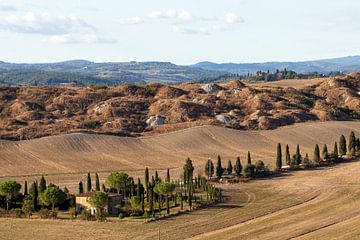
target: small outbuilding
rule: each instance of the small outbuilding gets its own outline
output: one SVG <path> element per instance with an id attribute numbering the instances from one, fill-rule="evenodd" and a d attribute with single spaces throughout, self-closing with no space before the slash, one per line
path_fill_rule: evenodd
<path id="1" fill-rule="evenodd" d="M 89 201 L 89 199 L 92 195 L 96 193 L 97 192 L 87 192 L 89 193 L 84 193 L 76 195 L 76 212 L 78 213 L 82 213 L 83 211 L 87 211 L 92 215 L 96 214 L 96 208 L 92 207 Z M 108 199 L 109 197 L 108 205 L 109 206 L 105 207 L 104 212 L 110 215 L 118 215 L 120 211 L 121 210 L 117 207 L 123 205 L 123 197 L 121 194 L 111 193 L 107 193 Z"/>

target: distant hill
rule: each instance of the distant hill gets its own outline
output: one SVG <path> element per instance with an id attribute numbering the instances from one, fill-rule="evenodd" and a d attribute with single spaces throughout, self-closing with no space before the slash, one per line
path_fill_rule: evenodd
<path id="1" fill-rule="evenodd" d="M 221 64 L 210 62 L 201 62 L 191 66 L 198 68 L 215 71 L 222 71 L 231 73 L 236 74 L 240 74 L 255 73 L 258 71 L 265 71 L 269 70 L 274 73 L 277 69 L 281 70 L 285 68 L 289 70 L 292 70 L 298 73 L 315 72 L 323 73 L 327 73 L 335 71 L 339 71 L 345 73 L 360 71 L 360 56 L 350 56 L 348 57 L 310 61 L 296 62 L 276 62 L 254 63 L 221 63 Z"/>
<path id="2" fill-rule="evenodd" d="M 45 85 L 67 83 L 75 81 L 82 84 L 97 84 L 116 85 L 120 83 L 141 83 L 148 82 L 171 83 L 179 83 L 191 81 L 195 82 L 203 79 L 217 77 L 226 73 L 219 71 L 205 70 L 200 68 L 185 66 L 181 66 L 166 62 L 133 62 L 111 63 L 98 63 L 82 60 L 73 60 L 64 62 L 52 63 L 30 64 L 20 64 L 0 62 L 0 83 L 5 84 L 17 85 L 22 84 L 35 85 Z"/>

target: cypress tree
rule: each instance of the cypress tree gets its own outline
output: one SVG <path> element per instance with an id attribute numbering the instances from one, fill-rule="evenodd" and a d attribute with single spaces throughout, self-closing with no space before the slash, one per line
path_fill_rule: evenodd
<path id="1" fill-rule="evenodd" d="M 145 172 L 145 182 L 146 194 L 147 202 L 149 202 L 149 172 L 148 167 L 146 167 Z"/>
<path id="2" fill-rule="evenodd" d="M 91 177 L 89 172 L 87 175 L 87 183 L 86 181 L 87 185 L 87 192 L 90 192 L 92 188 Z"/>
<path id="3" fill-rule="evenodd" d="M 301 163 L 301 157 L 299 144 L 297 144 L 296 152 L 295 157 L 295 164 L 298 165 Z"/>
<path id="4" fill-rule="evenodd" d="M 286 164 L 289 165 L 291 164 L 291 160 L 289 146 L 287 143 L 286 148 Z"/>
<path id="5" fill-rule="evenodd" d="M 39 196 L 38 188 L 38 184 L 36 180 L 31 186 L 29 190 L 30 195 L 32 200 L 32 204 L 35 211 L 38 207 L 38 194 Z"/>
<path id="6" fill-rule="evenodd" d="M 25 181 L 24 186 L 24 196 L 28 195 L 28 188 L 27 181 Z"/>
<path id="7" fill-rule="evenodd" d="M 238 176 L 240 176 L 242 171 L 242 167 L 240 159 L 240 157 L 237 157 L 236 163 L 234 168 L 235 172 L 237 175 Z"/>
<path id="8" fill-rule="evenodd" d="M 248 151 L 247 160 L 248 165 L 251 165 L 252 164 L 250 151 Z"/>
<path id="9" fill-rule="evenodd" d="M 218 155 L 217 160 L 216 173 L 218 178 L 222 178 L 221 177 L 223 173 L 222 165 L 221 163 L 221 159 L 220 155 Z"/>
<path id="10" fill-rule="evenodd" d="M 281 170 L 282 166 L 282 154 L 281 145 L 282 144 L 278 143 L 277 147 L 277 151 L 276 166 L 276 170 L 279 170 L 277 171 Z"/>
<path id="11" fill-rule="evenodd" d="M 42 176 L 39 184 L 39 192 L 41 193 L 45 191 L 46 189 L 46 181 L 44 177 L 45 176 Z"/>
<path id="12" fill-rule="evenodd" d="M 158 183 L 159 181 L 159 176 L 157 170 L 155 172 L 155 182 Z"/>
<path id="13" fill-rule="evenodd" d="M 355 134 L 352 130 L 349 137 L 348 150 L 348 152 L 352 154 L 354 157 L 355 153 L 356 145 L 357 141 L 355 135 Z"/>
<path id="14" fill-rule="evenodd" d="M 314 162 L 316 163 L 320 163 L 320 152 L 318 144 L 316 144 L 315 147 L 314 151 L 314 155 L 313 159 L 314 157 Z"/>
<path id="15" fill-rule="evenodd" d="M 334 143 L 334 148 L 333 153 L 335 160 L 338 160 L 338 155 L 339 157 L 337 142 Z"/>
<path id="16" fill-rule="evenodd" d="M 212 177 L 214 173 L 214 165 L 213 163 L 209 158 L 205 166 L 205 175 L 209 177 Z"/>
<path id="17" fill-rule="evenodd" d="M 328 151 L 327 145 L 325 143 L 322 150 L 322 155 L 324 160 L 327 160 L 329 156 Z"/>
<path id="18" fill-rule="evenodd" d="M 81 180 L 79 183 L 78 190 L 79 194 L 80 194 L 84 193 L 83 184 L 83 183 Z"/>
<path id="19" fill-rule="evenodd" d="M 339 142 L 339 153 L 341 156 L 346 155 L 347 151 L 346 140 L 344 135 L 341 135 Z"/>
<path id="20" fill-rule="evenodd" d="M 170 182 L 170 171 L 168 167 L 167 170 L 166 182 Z"/>
<path id="21" fill-rule="evenodd" d="M 231 160 L 228 161 L 227 170 L 227 174 L 232 174 L 233 167 L 232 166 Z"/>
<path id="22" fill-rule="evenodd" d="M 141 193 L 141 182 L 139 177 L 138 179 L 137 186 L 136 190 L 138 198 L 139 196 L 140 198 L 142 194 Z"/>
<path id="23" fill-rule="evenodd" d="M 96 191 L 100 191 L 100 182 L 99 177 L 97 172 L 95 176 L 96 176 L 96 184 L 95 189 Z"/>

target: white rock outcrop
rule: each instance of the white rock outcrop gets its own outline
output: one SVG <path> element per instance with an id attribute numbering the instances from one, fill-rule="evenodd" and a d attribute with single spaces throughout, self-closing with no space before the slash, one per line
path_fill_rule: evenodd
<path id="1" fill-rule="evenodd" d="M 165 118 L 161 116 L 157 115 L 153 116 L 150 116 L 152 117 L 148 118 L 146 122 L 147 126 L 159 126 L 165 124 Z"/>

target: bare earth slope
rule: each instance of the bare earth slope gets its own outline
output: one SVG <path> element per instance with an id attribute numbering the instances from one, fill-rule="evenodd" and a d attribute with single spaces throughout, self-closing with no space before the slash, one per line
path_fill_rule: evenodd
<path id="1" fill-rule="evenodd" d="M 360 134 L 360 121 L 340 122 L 308 122 L 280 128 L 274 130 L 242 131 L 220 127 L 210 126 L 195 127 L 170 133 L 153 136 L 134 138 L 80 133 L 55 136 L 23 141 L 0 141 L 0 173 L 3 178 L 48 174 L 52 182 L 63 185 L 69 182 L 76 184 L 84 172 L 99 172 L 105 174 L 112 170 L 123 170 L 130 171 L 133 176 L 142 176 L 144 168 L 148 166 L 152 170 L 162 170 L 166 167 L 171 167 L 173 174 L 180 172 L 186 158 L 190 157 L 194 162 L 197 171 L 202 172 L 205 161 L 209 158 L 215 159 L 219 153 L 224 162 L 230 159 L 234 161 L 237 156 L 241 157 L 243 164 L 248 150 L 252 152 L 253 161 L 261 160 L 273 167 L 277 143 L 289 144 L 291 152 L 295 151 L 296 144 L 300 144 L 302 154 L 308 153 L 311 157 L 315 143 L 321 144 L 325 143 L 332 149 L 333 142 L 338 140 L 340 134 L 347 136 L 352 129 L 357 135 Z M 61 182 L 68 177 L 68 181 Z"/>
<path id="2" fill-rule="evenodd" d="M 158 232 L 160 228 L 161 239 L 259 239 L 263 240 L 284 239 L 321 239 L 325 240 L 334 239 L 359 239 L 360 233 L 359 223 L 360 217 L 360 180 L 359 176 L 360 161 L 341 164 L 327 169 L 292 172 L 289 176 L 265 180 L 258 180 L 243 184 L 222 185 L 227 201 L 212 207 L 160 221 L 145 224 L 133 222 L 107 223 L 76 221 L 50 221 L 19 219 L 8 219 L 0 218 L 0 239 L 36 239 L 40 240 L 67 239 L 93 239 L 158 239 Z"/>

